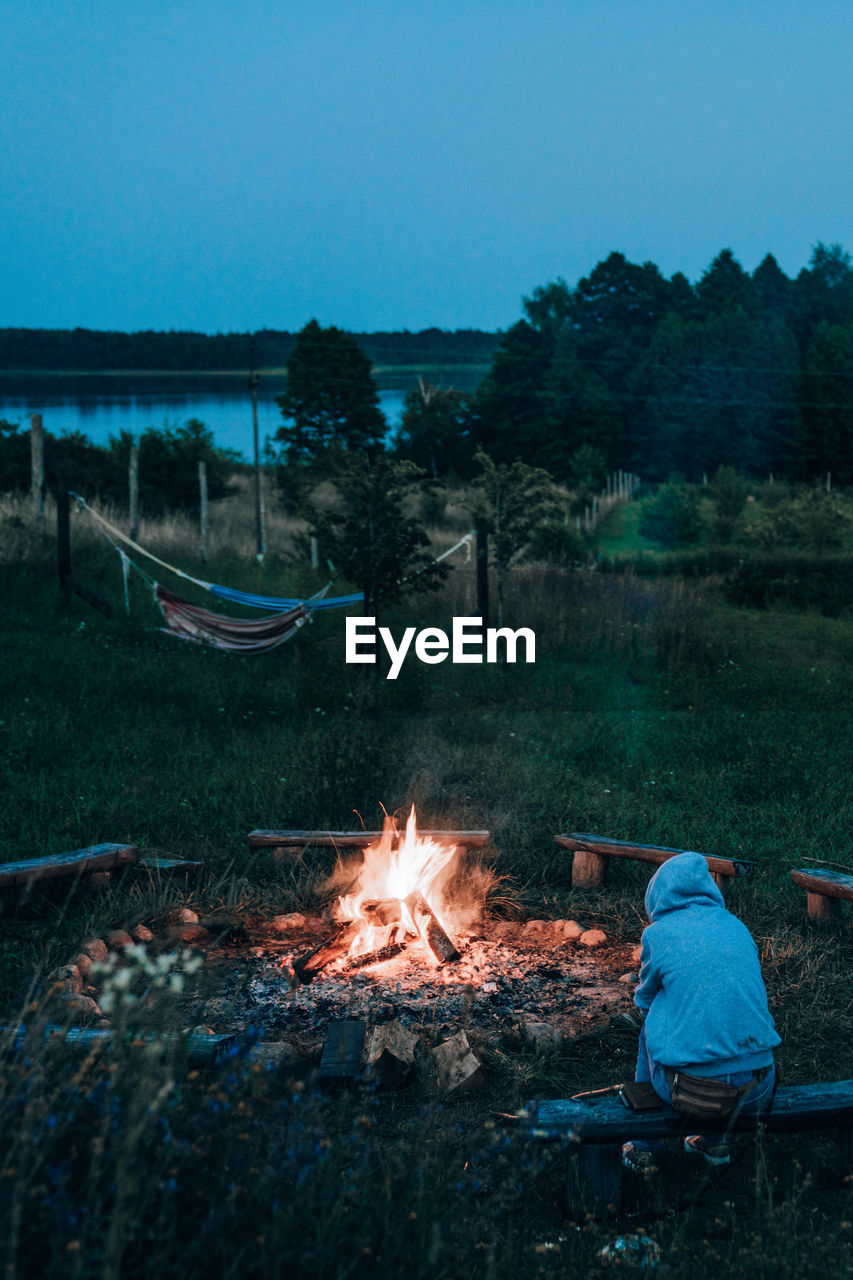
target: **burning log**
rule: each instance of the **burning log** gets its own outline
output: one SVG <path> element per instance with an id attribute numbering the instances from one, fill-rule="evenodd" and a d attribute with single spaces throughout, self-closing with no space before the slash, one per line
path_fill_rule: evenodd
<path id="1" fill-rule="evenodd" d="M 404 950 L 407 944 L 403 941 L 386 945 L 372 952 L 352 958 L 346 965 L 347 972 L 361 969 L 377 963 L 381 963 L 394 958 Z"/>
<path id="2" fill-rule="evenodd" d="M 401 918 L 401 904 L 399 899 L 393 898 L 363 901 L 360 905 L 361 912 L 371 925 L 388 926 L 400 922 Z"/>
<path id="3" fill-rule="evenodd" d="M 319 944 L 294 962 L 293 967 L 294 974 L 301 984 L 307 984 L 325 967 L 346 953 L 357 932 L 356 926 L 351 924 L 339 930 L 336 936 Z"/>
<path id="4" fill-rule="evenodd" d="M 459 959 L 459 952 L 441 925 L 421 892 L 416 890 L 405 899 L 405 904 L 421 936 L 439 963 L 454 962 Z"/>

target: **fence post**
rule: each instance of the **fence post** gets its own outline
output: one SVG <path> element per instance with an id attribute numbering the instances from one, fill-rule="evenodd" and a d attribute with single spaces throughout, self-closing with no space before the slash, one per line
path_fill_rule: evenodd
<path id="1" fill-rule="evenodd" d="M 44 458 L 42 414 L 31 414 L 31 492 L 33 516 L 37 518 L 44 517 L 45 512 L 44 491 Z"/>
<path id="2" fill-rule="evenodd" d="M 66 480 L 61 476 L 57 489 L 57 569 L 65 607 L 69 610 L 71 601 L 71 587 L 70 583 L 71 565 L 70 530 L 70 510 L 69 495 Z"/>
<path id="3" fill-rule="evenodd" d="M 476 522 L 476 570 L 477 592 L 477 614 L 481 617 L 484 634 L 489 622 L 489 593 L 488 570 L 488 532 L 486 523 L 483 518 L 478 518 Z"/>
<path id="4" fill-rule="evenodd" d="M 206 464 L 205 460 L 199 460 L 198 467 L 200 502 L 200 520 L 203 563 L 207 563 L 210 557 L 210 544 L 207 476 Z"/>
<path id="5" fill-rule="evenodd" d="M 138 541 L 139 531 L 139 476 L 138 472 L 139 450 L 138 444 L 132 443 L 130 451 L 128 475 L 129 493 L 129 508 L 130 538 L 134 541 Z"/>

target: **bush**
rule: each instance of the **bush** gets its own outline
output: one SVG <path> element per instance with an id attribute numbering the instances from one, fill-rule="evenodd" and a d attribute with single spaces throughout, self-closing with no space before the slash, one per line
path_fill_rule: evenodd
<path id="1" fill-rule="evenodd" d="M 701 531 L 701 521 L 697 497 L 694 490 L 683 484 L 670 483 L 661 487 L 657 494 L 645 507 L 640 517 L 639 530 L 641 534 L 667 548 L 688 546 L 697 542 Z"/>

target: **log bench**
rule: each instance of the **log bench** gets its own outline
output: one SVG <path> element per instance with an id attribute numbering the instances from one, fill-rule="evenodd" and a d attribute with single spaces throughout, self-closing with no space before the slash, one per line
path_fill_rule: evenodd
<path id="1" fill-rule="evenodd" d="M 302 855 L 308 846 L 352 850 L 362 850 L 367 846 L 380 840 L 383 833 L 379 831 L 278 830 L 256 829 L 248 834 L 248 848 L 250 852 L 269 850 L 274 862 L 283 862 Z M 418 835 L 466 848 L 483 847 L 489 843 L 490 831 L 430 830 L 418 830 Z"/>
<path id="2" fill-rule="evenodd" d="M 61 854 L 44 856 L 0 864 L 0 890 L 28 888 L 37 882 L 72 877 L 90 876 L 95 884 L 108 885 L 112 871 L 129 868 L 153 876 L 196 875 L 204 866 L 203 862 L 140 856 L 137 845 L 104 843 Z"/>
<path id="3" fill-rule="evenodd" d="M 853 876 L 829 869 L 799 869 L 790 871 L 790 877 L 797 886 L 806 890 L 807 896 L 807 916 L 813 920 L 825 923 L 839 923 L 842 915 L 842 900 L 853 901 Z"/>
<path id="4" fill-rule="evenodd" d="M 556 844 L 573 852 L 571 880 L 572 887 L 597 888 L 603 884 L 608 860 L 615 857 L 650 863 L 656 866 L 687 850 L 620 841 L 592 834 L 577 832 L 555 836 Z M 753 875 L 756 867 L 755 862 L 702 854 L 717 885 L 724 894 L 733 878 L 747 878 Z"/>
<path id="5" fill-rule="evenodd" d="M 569 1149 L 568 1206 L 573 1217 L 590 1211 L 598 1216 L 620 1211 L 622 1174 L 621 1147 L 626 1141 L 661 1138 L 679 1138 L 698 1131 L 711 1134 L 725 1132 L 726 1123 L 686 1117 L 665 1106 L 656 1111 L 630 1112 L 616 1095 L 612 1094 L 593 1101 L 557 1100 L 537 1102 L 526 1113 L 530 1139 L 564 1142 Z M 853 1079 L 833 1083 L 778 1087 L 770 1110 L 760 1116 L 740 1114 L 730 1131 L 755 1133 L 759 1128 L 773 1134 L 835 1128 L 838 1136 L 838 1171 L 842 1177 L 849 1173 L 853 1162 Z"/>

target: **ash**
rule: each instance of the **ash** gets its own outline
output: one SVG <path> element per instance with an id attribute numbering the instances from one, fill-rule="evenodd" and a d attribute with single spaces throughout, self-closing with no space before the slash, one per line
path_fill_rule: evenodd
<path id="1" fill-rule="evenodd" d="M 418 941 L 390 960 L 347 971 L 344 961 L 335 962 L 306 985 L 294 985 L 293 964 L 328 927 L 318 922 L 286 937 L 269 937 L 251 950 L 255 962 L 245 975 L 242 1001 L 245 1023 L 256 1027 L 264 1039 L 315 1040 L 332 1020 L 361 1019 L 373 1025 L 397 1019 L 432 1042 L 461 1028 L 477 1031 L 484 1042 L 494 1042 L 533 1025 L 547 1024 L 560 1040 L 574 1038 L 610 1021 L 615 1015 L 628 1013 L 632 1006 L 631 946 L 604 945 L 592 951 L 548 932 L 549 922 L 498 924 L 487 937 L 485 931 L 453 939 L 461 954 L 459 961 L 439 966 Z M 541 927 L 531 936 L 531 923 Z"/>

